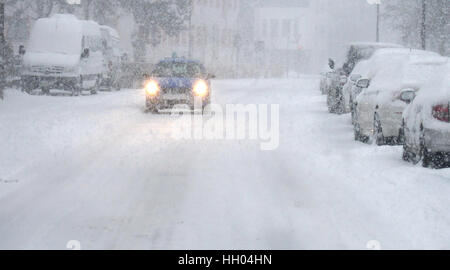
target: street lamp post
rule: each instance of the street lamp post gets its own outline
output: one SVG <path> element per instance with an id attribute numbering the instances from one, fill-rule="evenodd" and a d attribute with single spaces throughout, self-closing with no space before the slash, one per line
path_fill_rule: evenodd
<path id="1" fill-rule="evenodd" d="M 0 99 L 3 99 L 3 90 L 5 83 L 6 80 L 5 75 L 6 77 L 5 70 L 5 50 L 6 46 L 5 37 L 5 13 L 3 0 L 0 0 Z"/>
<path id="2" fill-rule="evenodd" d="M 193 1 L 191 0 L 189 0 L 189 4 L 188 9 L 189 9 L 188 26 L 188 48 L 188 57 L 191 58 L 192 58 L 193 54 L 193 37 L 192 24 L 193 6 Z"/>
<path id="3" fill-rule="evenodd" d="M 376 42 L 380 42 L 380 19 L 381 21 L 380 14 L 380 10 L 381 0 L 367 0 L 368 4 L 372 5 L 376 5 Z"/>
<path id="4" fill-rule="evenodd" d="M 378 3 L 376 4 L 377 8 L 377 18 L 376 35 L 376 42 L 380 42 L 380 3 Z"/>

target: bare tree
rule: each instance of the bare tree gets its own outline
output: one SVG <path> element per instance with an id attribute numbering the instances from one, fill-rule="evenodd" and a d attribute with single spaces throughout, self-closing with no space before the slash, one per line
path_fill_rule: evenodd
<path id="1" fill-rule="evenodd" d="M 450 4 L 448 0 L 392 0 L 385 3 L 385 17 L 390 27 L 400 32 L 404 43 L 412 47 L 434 50 L 444 55 L 450 55 Z"/>

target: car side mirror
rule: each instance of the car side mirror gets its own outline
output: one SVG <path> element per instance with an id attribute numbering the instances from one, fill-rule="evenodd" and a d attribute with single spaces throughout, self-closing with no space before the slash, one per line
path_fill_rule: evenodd
<path id="1" fill-rule="evenodd" d="M 82 52 L 81 57 L 82 59 L 89 58 L 90 54 L 90 52 L 89 48 L 85 48 L 83 51 L 83 54 Z"/>
<path id="2" fill-rule="evenodd" d="M 408 104 L 412 103 L 414 100 L 416 96 L 416 91 L 413 89 L 405 89 L 401 91 L 400 96 L 400 100 Z"/>
<path id="3" fill-rule="evenodd" d="M 329 59 L 329 66 L 333 71 L 335 67 L 335 61 L 333 59 Z"/>
<path id="4" fill-rule="evenodd" d="M 19 55 L 23 56 L 24 54 L 25 56 L 26 51 L 24 46 L 22 45 L 20 45 L 19 48 Z"/>
<path id="5" fill-rule="evenodd" d="M 351 75 L 350 78 L 351 81 L 356 83 L 358 80 L 362 78 L 362 76 L 360 75 L 358 75 L 354 74 L 356 75 Z"/>
<path id="6" fill-rule="evenodd" d="M 364 89 L 369 87 L 370 85 L 370 79 L 360 79 L 359 81 L 358 79 L 356 86 L 357 84 L 357 87 Z"/>

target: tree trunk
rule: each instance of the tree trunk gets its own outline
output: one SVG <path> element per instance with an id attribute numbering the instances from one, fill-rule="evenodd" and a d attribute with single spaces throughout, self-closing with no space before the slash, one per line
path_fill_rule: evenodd
<path id="1" fill-rule="evenodd" d="M 86 3 L 84 7 L 84 14 L 85 20 L 90 20 L 90 12 L 92 1 L 93 0 L 83 0 L 85 1 L 82 1 Z"/>

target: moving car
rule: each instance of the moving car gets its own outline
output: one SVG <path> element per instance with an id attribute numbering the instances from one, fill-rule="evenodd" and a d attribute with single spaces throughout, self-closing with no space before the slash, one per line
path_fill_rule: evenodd
<path id="1" fill-rule="evenodd" d="M 28 93 L 35 89 L 41 89 L 43 93 L 48 94 L 51 89 L 55 88 L 69 91 L 74 95 L 78 95 L 84 90 L 90 90 L 92 94 L 95 94 L 105 72 L 103 64 L 105 60 L 102 51 L 102 41 L 100 25 L 93 21 L 86 21 L 78 20 L 74 15 L 66 14 L 56 14 L 49 18 L 44 18 L 37 20 L 32 29 L 26 52 L 23 57 L 23 65 L 21 79 L 22 89 Z"/>
<path id="2" fill-rule="evenodd" d="M 417 163 L 423 160 L 423 166 L 427 167 L 431 166 L 437 168 L 449 165 L 450 161 L 450 65 L 447 64 L 440 75 L 418 93 L 416 98 L 412 93 L 405 92 L 403 98 L 412 102 L 406 109 L 403 114 L 404 151 L 403 156 L 403 160 Z"/>
<path id="3" fill-rule="evenodd" d="M 398 139 L 400 135 L 401 119 L 401 115 L 406 105 L 400 99 L 399 92 L 403 89 L 408 87 L 403 77 L 408 72 L 406 68 L 409 63 L 413 60 L 417 61 L 422 58 L 439 57 L 436 53 L 421 50 L 399 49 L 390 49 L 390 51 L 384 52 L 382 57 L 379 55 L 370 60 L 372 67 L 368 74 L 369 78 L 365 78 L 359 82 L 364 82 L 362 88 L 366 87 L 356 99 L 355 103 L 354 120 L 354 125 L 355 139 L 365 142 L 369 142 L 374 135 L 378 145 L 384 145 L 388 140 L 393 143 L 401 143 Z M 381 124 L 385 124 L 385 129 L 383 130 Z"/>
<path id="4" fill-rule="evenodd" d="M 214 75 L 208 74 L 205 68 L 200 62 L 183 58 L 178 58 L 176 56 L 163 60 L 157 64 L 150 76 L 146 76 L 147 78 L 145 85 L 146 97 L 146 109 L 152 112 L 158 112 L 161 110 L 168 109 L 176 105 L 184 104 L 189 106 L 191 110 L 201 109 L 203 111 L 211 102 L 211 84 L 210 79 L 214 78 Z"/>

